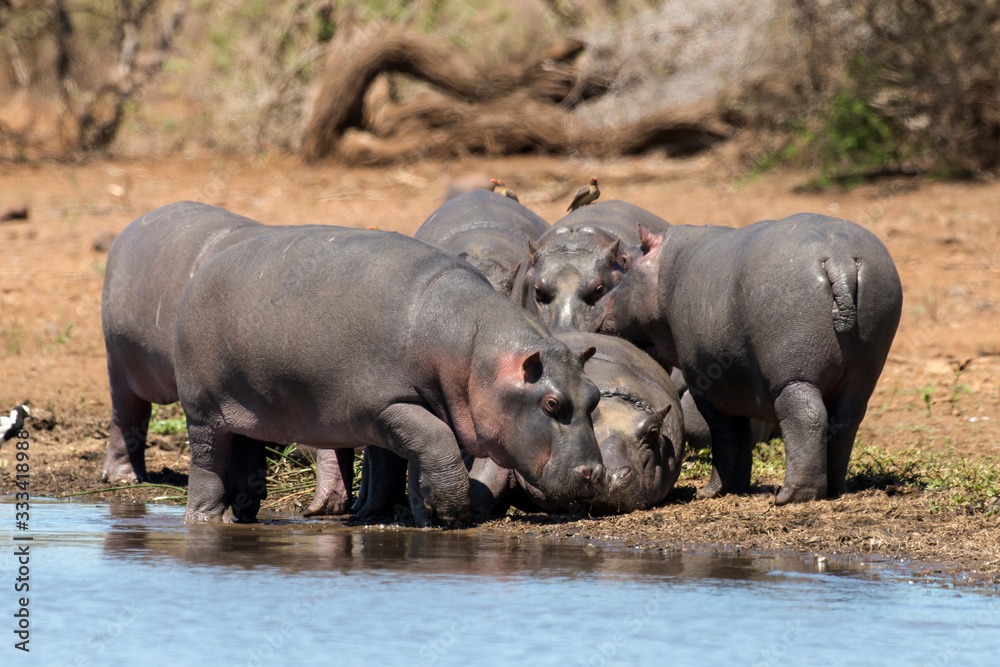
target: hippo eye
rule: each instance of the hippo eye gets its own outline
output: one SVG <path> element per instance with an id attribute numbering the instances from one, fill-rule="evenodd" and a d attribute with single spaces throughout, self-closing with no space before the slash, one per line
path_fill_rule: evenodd
<path id="1" fill-rule="evenodd" d="M 554 396 L 547 396 L 543 401 L 543 410 L 550 415 L 554 416 L 558 414 L 561 406 L 559 399 Z"/>
<path id="2" fill-rule="evenodd" d="M 587 303 L 592 305 L 598 301 L 606 293 L 606 289 L 604 284 L 598 284 L 590 293 L 586 298 Z"/>
<path id="3" fill-rule="evenodd" d="M 535 298 L 538 303 L 543 304 L 547 304 L 551 302 L 553 297 L 549 292 L 542 287 L 536 284 L 535 289 Z"/>
<path id="4" fill-rule="evenodd" d="M 629 257 L 628 253 L 622 253 L 621 258 L 622 272 L 627 272 L 629 264 Z"/>

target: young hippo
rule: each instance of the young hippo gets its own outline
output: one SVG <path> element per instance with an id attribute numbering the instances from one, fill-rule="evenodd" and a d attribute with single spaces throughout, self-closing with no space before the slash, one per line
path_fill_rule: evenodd
<path id="1" fill-rule="evenodd" d="M 517 470 L 530 483 L 560 501 L 586 500 L 597 494 L 605 476 L 590 417 L 600 397 L 597 387 L 583 374 L 583 359 L 494 289 L 477 270 L 420 242 L 394 233 L 318 226 L 281 229 L 231 247 L 206 262 L 186 286 L 177 311 L 175 358 L 180 399 L 187 416 L 192 455 L 186 522 L 221 521 L 229 505 L 236 521 L 254 521 L 256 505 L 233 501 L 259 492 L 243 486 L 236 471 L 259 468 L 263 452 L 236 441 L 235 436 L 261 441 L 302 443 L 322 449 L 377 445 L 410 460 L 409 497 L 416 522 L 424 526 L 434 517 L 448 526 L 470 518 L 469 480 L 460 450 Z"/>
<path id="2" fill-rule="evenodd" d="M 902 291 L 896 268 L 885 246 L 870 232 L 851 222 L 815 214 L 799 214 L 780 220 L 762 221 L 744 228 L 672 226 L 658 235 L 640 227 L 641 251 L 616 289 L 603 300 L 598 330 L 623 336 L 641 345 L 654 344 L 659 358 L 682 370 L 691 393 L 711 432 L 713 467 L 711 481 L 698 492 L 702 498 L 729 492 L 747 492 L 751 478 L 751 418 L 778 423 L 785 443 L 786 477 L 776 500 L 778 504 L 822 498 L 844 492 L 848 464 L 856 433 L 887 357 L 901 315 Z"/>

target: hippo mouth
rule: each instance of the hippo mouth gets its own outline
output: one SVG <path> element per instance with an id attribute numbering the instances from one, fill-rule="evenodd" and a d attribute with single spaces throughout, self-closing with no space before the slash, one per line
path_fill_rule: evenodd
<path id="1" fill-rule="evenodd" d="M 570 484 L 556 485 L 551 483 L 552 476 L 547 461 L 539 478 L 529 480 L 526 476 L 515 470 L 514 474 L 519 484 L 534 504 L 546 511 L 555 511 L 581 505 L 588 506 L 604 497 L 608 491 L 603 477 L 589 484 L 568 485 Z"/>
<path id="2" fill-rule="evenodd" d="M 632 467 L 624 467 L 618 471 L 608 471 L 611 480 L 605 489 L 604 493 L 587 504 L 594 514 L 614 514 L 647 509 L 660 499 L 653 497 L 654 491 L 658 486 L 658 480 L 661 472 L 658 468 L 657 458 L 652 450 L 646 448 L 642 455 L 642 461 L 640 465 Z"/>

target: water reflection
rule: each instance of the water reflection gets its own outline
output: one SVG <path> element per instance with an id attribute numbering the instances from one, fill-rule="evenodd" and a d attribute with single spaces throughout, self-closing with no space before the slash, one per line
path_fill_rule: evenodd
<path id="1" fill-rule="evenodd" d="M 111 504 L 108 508 L 108 528 L 103 545 L 104 553 L 119 559 L 180 562 L 192 565 L 245 569 L 272 568 L 288 572 L 323 571 L 387 571 L 417 575 L 449 574 L 503 578 L 515 576 L 580 578 L 621 577 L 630 579 L 676 577 L 750 581 L 767 580 L 774 571 L 816 573 L 817 567 L 814 557 L 780 556 L 712 555 L 610 546 L 577 536 L 556 541 L 532 535 L 497 535 L 474 529 L 456 531 L 424 530 L 395 527 L 350 527 L 339 521 L 315 522 L 287 519 L 252 525 L 212 525 L 176 526 L 146 515 L 143 505 Z M 844 563 L 823 566 L 825 571 L 859 569 Z"/>

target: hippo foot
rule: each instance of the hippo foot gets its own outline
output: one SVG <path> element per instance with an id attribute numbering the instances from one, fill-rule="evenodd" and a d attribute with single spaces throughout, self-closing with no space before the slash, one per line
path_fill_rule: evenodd
<path id="1" fill-rule="evenodd" d="M 303 517 L 324 516 L 335 516 L 351 514 L 351 504 L 350 499 L 336 496 L 322 497 L 317 493 L 310 505 L 303 512 Z"/>
<path id="2" fill-rule="evenodd" d="M 234 523 L 232 516 L 214 512 L 195 510 L 188 509 L 185 513 L 183 523 L 190 524 L 213 523 Z"/>
<path id="3" fill-rule="evenodd" d="M 827 495 L 826 485 L 818 486 L 794 486 L 786 484 L 779 491 L 775 500 L 775 504 L 779 506 L 794 503 L 825 499 Z"/>
<path id="4" fill-rule="evenodd" d="M 128 461 L 122 462 L 114 462 L 109 460 L 105 464 L 99 476 L 100 481 L 116 485 L 130 485 L 148 482 L 149 478 L 148 473 L 144 470 L 136 471 Z"/>
<path id="5" fill-rule="evenodd" d="M 714 498 L 724 495 L 724 491 L 722 490 L 721 483 L 716 480 L 712 480 L 702 488 L 698 490 L 695 497 L 699 500 Z"/>
<path id="6" fill-rule="evenodd" d="M 725 495 L 728 491 L 725 487 L 719 474 L 717 469 L 713 467 L 712 474 L 708 483 L 696 492 L 696 499 L 709 499 Z"/>

